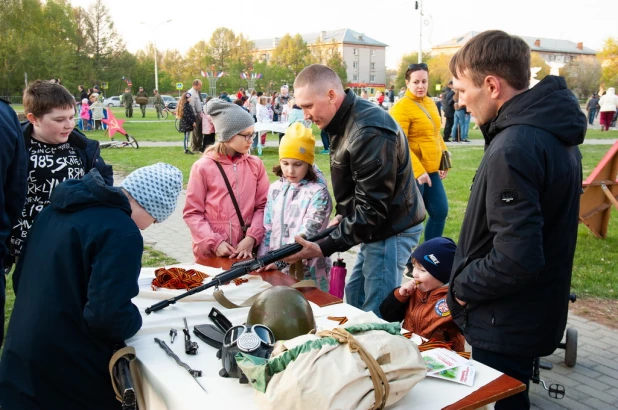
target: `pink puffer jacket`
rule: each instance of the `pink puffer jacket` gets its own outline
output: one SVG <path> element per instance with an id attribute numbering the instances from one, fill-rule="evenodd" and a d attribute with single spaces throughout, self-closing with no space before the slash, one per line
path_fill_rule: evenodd
<path id="1" fill-rule="evenodd" d="M 269 182 L 263 163 L 259 158 L 246 154 L 232 160 L 228 157 L 210 151 L 193 164 L 187 188 L 187 194 L 183 217 L 191 232 L 193 244 L 193 252 L 196 260 L 202 257 L 213 257 L 218 246 L 224 241 L 235 247 L 243 238 L 239 220 L 224 180 L 215 162 L 220 161 L 231 185 L 245 223 L 249 225 L 247 236 L 254 237 L 257 246 L 261 243 L 264 235 L 263 219 L 269 186 Z"/>

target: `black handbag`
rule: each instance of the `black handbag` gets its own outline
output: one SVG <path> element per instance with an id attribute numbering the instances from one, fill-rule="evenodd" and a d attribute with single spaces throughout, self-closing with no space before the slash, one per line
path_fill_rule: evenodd
<path id="1" fill-rule="evenodd" d="M 440 171 L 444 171 L 448 170 L 453 167 L 452 166 L 451 159 L 451 155 L 449 151 L 443 151 L 440 163 L 439 168 Z"/>

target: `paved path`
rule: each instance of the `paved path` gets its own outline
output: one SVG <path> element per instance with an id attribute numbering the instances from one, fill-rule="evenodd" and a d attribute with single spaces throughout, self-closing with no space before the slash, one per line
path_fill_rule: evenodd
<path id="1" fill-rule="evenodd" d="M 598 410 L 618 408 L 618 331 L 570 314 L 567 326 L 577 329 L 579 335 L 576 367 L 570 368 L 564 364 L 564 351 L 559 349 L 556 353 L 546 359 L 554 364 L 553 371 L 542 370 L 541 375 L 548 385 L 552 383 L 560 383 L 566 387 L 566 397 L 561 400 L 551 399 L 539 385 L 531 385 L 532 409 L 593 409 Z M 185 202 L 186 192 L 182 191 L 178 205 L 174 213 L 164 223 L 154 225 L 143 232 L 145 243 L 183 263 L 192 263 L 194 259 L 192 254 L 190 232 L 182 218 L 182 212 Z M 341 255 L 347 264 L 348 273 L 350 272 L 356 258 L 358 246 Z M 116 178 L 117 185 L 122 181 L 119 174 Z"/>

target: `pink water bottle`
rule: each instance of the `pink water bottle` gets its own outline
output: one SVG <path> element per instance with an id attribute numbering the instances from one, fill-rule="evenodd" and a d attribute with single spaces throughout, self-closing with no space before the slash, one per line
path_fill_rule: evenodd
<path id="1" fill-rule="evenodd" d="M 329 293 L 341 299 L 343 298 L 345 285 L 345 279 L 347 272 L 345 263 L 342 258 L 338 258 L 336 262 L 334 262 L 332 267 L 330 271 L 330 275 Z"/>

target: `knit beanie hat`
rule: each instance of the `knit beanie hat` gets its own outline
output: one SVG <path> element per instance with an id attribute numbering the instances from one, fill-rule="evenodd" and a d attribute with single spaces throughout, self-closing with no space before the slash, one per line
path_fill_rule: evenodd
<path id="1" fill-rule="evenodd" d="M 182 187 L 183 178 L 182 173 L 179 169 L 171 165 L 164 163 L 159 163 L 139 168 L 128 175 L 121 184 L 121 187 L 128 191 L 133 198 L 159 223 L 167 219 L 172 213 L 176 206 L 178 197 Z"/>
<path id="2" fill-rule="evenodd" d="M 289 126 L 281 140 L 279 146 L 279 159 L 286 158 L 291 158 L 301 160 L 308 163 L 310 165 L 314 165 L 315 149 L 315 138 L 313 135 L 311 128 L 306 128 L 301 122 L 296 122 Z"/>
<path id="3" fill-rule="evenodd" d="M 441 282 L 445 284 L 449 282 L 456 249 L 456 245 L 452 239 L 443 237 L 438 237 L 427 241 L 418 246 L 412 253 L 412 257 L 420 264 L 424 267 L 426 271 Z"/>
<path id="4" fill-rule="evenodd" d="M 254 125 L 255 122 L 252 116 L 243 108 L 235 104 L 229 103 L 220 99 L 211 99 L 207 104 L 207 108 L 206 113 L 211 116 L 218 137 L 218 141 L 225 142 L 229 140 L 240 132 Z"/>

